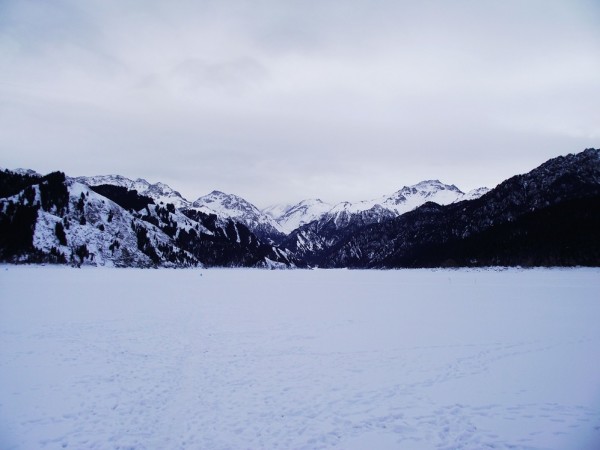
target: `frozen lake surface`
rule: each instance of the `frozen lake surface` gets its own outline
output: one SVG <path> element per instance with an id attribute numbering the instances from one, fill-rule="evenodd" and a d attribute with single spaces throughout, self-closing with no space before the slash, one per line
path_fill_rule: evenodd
<path id="1" fill-rule="evenodd" d="M 0 449 L 410 449 L 600 449 L 600 270 L 438 270 L 366 271 L 154 270 L 0 266 Z"/>

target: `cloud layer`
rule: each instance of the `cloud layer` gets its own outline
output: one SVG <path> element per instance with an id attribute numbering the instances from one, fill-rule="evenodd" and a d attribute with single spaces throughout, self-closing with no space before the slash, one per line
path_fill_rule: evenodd
<path id="1" fill-rule="evenodd" d="M 192 199 L 214 189 L 239 194 L 260 205 L 317 196 L 329 201 L 373 198 L 426 178 L 439 178 L 464 189 L 494 184 L 515 173 L 525 171 L 550 157 L 600 145 L 600 8 L 595 1 L 373 1 L 360 0 L 342 1 L 137 1 L 11 0 L 0 3 L 0 145 L 3 167 L 27 166 L 43 172 L 59 168 L 73 175 L 115 173 L 167 182 Z"/>

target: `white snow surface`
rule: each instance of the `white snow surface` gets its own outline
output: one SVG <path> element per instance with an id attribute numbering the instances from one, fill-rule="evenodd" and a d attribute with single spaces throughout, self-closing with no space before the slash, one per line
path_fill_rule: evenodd
<path id="1" fill-rule="evenodd" d="M 600 449 L 600 269 L 538 270 L 451 270 L 350 271 L 172 270 L 0 266 L 0 449 L 452 449 Z"/>

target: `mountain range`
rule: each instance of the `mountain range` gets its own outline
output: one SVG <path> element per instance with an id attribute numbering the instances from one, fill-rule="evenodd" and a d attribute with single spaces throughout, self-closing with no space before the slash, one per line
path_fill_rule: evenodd
<path id="1" fill-rule="evenodd" d="M 322 267 L 379 268 L 504 265 L 600 265 L 600 149 L 588 149 L 582 152 L 552 159 L 526 174 L 514 176 L 492 189 L 482 188 L 466 193 L 456 187 L 436 180 L 427 180 L 373 200 L 330 204 L 318 199 L 305 200 L 297 204 L 274 205 L 262 210 L 239 196 L 216 191 L 190 201 L 166 184 L 135 180 L 116 175 L 70 178 L 60 171 L 43 176 L 28 169 L 0 170 L 0 260 L 15 263 L 60 263 L 126 267 L 261 267 L 265 268 Z"/>

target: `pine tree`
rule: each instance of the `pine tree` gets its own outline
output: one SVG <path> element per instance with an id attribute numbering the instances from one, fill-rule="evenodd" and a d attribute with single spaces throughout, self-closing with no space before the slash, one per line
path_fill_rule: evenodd
<path id="1" fill-rule="evenodd" d="M 60 221 L 56 223 L 55 228 L 55 234 L 58 239 L 58 240 L 61 245 L 66 246 L 67 244 L 67 240 L 63 224 Z"/>

